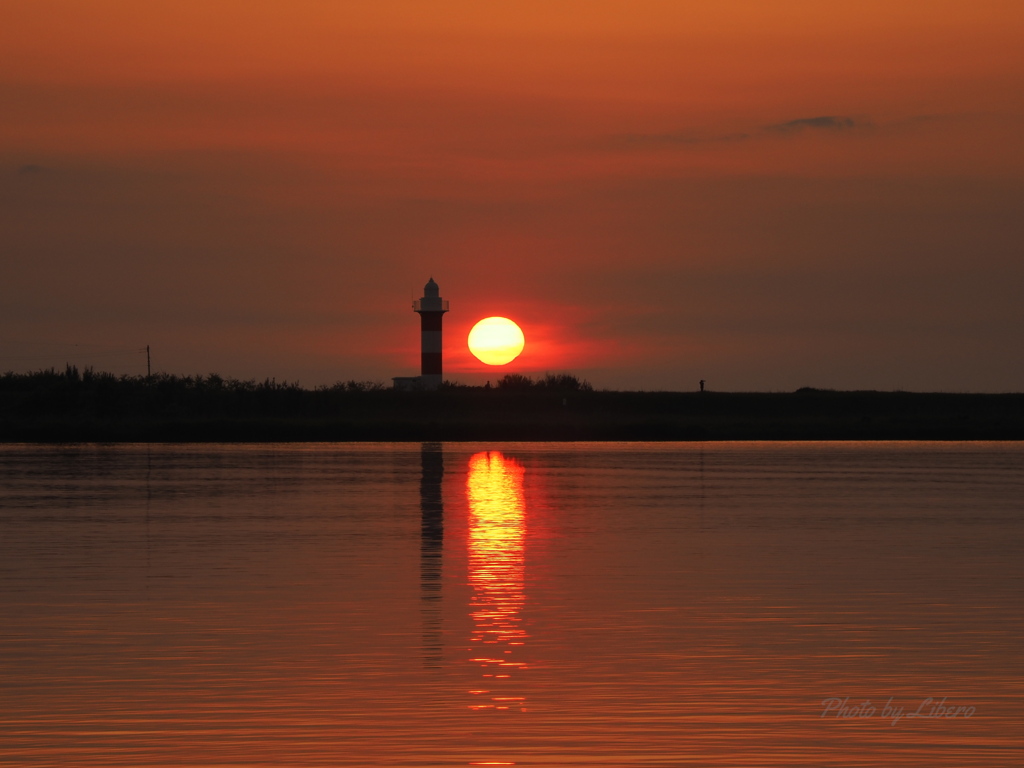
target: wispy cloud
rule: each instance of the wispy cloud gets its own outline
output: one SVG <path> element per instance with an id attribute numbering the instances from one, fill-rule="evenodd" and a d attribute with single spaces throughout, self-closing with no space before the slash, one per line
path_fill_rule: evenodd
<path id="1" fill-rule="evenodd" d="M 751 129 L 744 131 L 713 133 L 690 130 L 681 130 L 657 133 L 631 133 L 614 137 L 613 144 L 621 149 L 645 149 L 692 146 L 742 142 L 782 135 L 796 135 L 806 132 L 847 132 L 872 126 L 871 121 L 836 115 L 801 118 Z"/>
<path id="2" fill-rule="evenodd" d="M 767 126 L 762 130 L 775 133 L 794 133 L 808 130 L 829 131 L 846 131 L 862 125 L 850 117 L 842 116 L 820 116 L 808 118 L 801 118 Z"/>

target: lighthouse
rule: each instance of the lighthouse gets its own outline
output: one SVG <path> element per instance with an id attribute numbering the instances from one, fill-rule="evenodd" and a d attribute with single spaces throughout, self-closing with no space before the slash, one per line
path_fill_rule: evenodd
<path id="1" fill-rule="evenodd" d="M 393 380 L 396 389 L 411 389 L 436 390 L 442 382 L 442 319 L 449 307 L 449 302 L 439 296 L 439 287 L 431 276 L 424 288 L 424 296 L 413 302 L 412 309 L 421 316 L 421 375 L 417 377 L 398 377 Z"/>

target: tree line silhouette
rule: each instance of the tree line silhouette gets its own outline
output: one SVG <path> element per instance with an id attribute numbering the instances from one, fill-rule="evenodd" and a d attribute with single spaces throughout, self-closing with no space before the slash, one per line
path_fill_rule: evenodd
<path id="1" fill-rule="evenodd" d="M 382 440 L 705 440 L 1024 439 L 1024 393 L 976 394 L 859 391 L 847 392 L 804 387 L 794 392 L 596 391 L 588 382 L 570 374 L 549 374 L 536 379 L 516 373 L 501 376 L 492 387 L 446 382 L 436 392 L 401 392 L 380 382 L 351 380 L 306 389 L 297 382 L 242 380 L 216 375 L 117 375 L 69 366 L 64 369 L 0 375 L 0 441 L 155 441 Z"/>
<path id="2" fill-rule="evenodd" d="M 150 375 L 120 375 L 67 365 L 63 371 L 54 368 L 28 373 L 7 372 L 0 377 L 0 414 L 29 416 L 66 416 L 74 414 L 99 417 L 133 416 L 160 417 L 319 417 L 335 415 L 361 405 L 384 405 L 385 401 L 408 400 L 411 394 L 396 392 L 383 382 L 351 379 L 308 389 L 298 383 L 267 378 L 262 381 L 237 379 L 216 374 L 179 375 L 160 373 Z M 589 392 L 594 389 L 588 382 L 570 374 L 548 374 L 538 380 L 519 374 L 509 374 L 496 381 L 496 389 L 505 392 Z M 457 397 L 487 388 L 446 381 L 441 390 Z"/>

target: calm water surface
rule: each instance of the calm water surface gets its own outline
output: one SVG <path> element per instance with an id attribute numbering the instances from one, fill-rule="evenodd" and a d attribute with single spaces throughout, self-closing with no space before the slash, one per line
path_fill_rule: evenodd
<path id="1" fill-rule="evenodd" d="M 1024 445 L 995 443 L 453 444 L 0 447 L 0 765 L 30 766 L 582 765 L 625 766 L 1024 766 Z"/>

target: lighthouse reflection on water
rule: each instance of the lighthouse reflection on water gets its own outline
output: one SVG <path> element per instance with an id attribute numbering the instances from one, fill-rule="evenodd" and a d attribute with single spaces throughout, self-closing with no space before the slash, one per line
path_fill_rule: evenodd
<path id="1" fill-rule="evenodd" d="M 442 592 L 444 534 L 444 509 L 442 493 L 442 486 L 444 471 L 444 459 L 442 443 L 428 442 L 421 445 L 420 508 L 421 512 L 420 567 L 422 626 L 422 644 L 424 664 L 428 667 L 441 667 L 443 659 Z"/>

